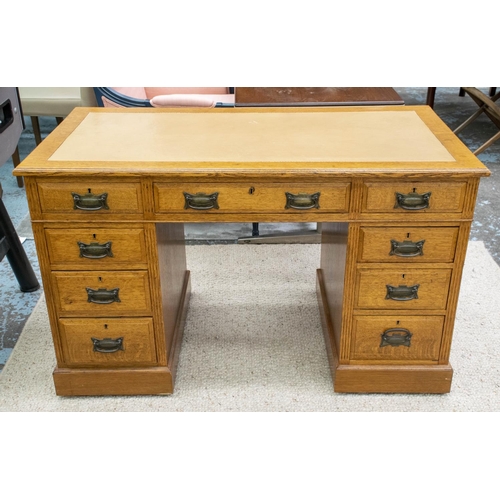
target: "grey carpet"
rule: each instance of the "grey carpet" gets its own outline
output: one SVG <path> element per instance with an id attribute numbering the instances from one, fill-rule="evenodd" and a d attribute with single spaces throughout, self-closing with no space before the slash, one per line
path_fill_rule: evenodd
<path id="1" fill-rule="evenodd" d="M 78 411 L 165 412 L 183 411 L 232 412 L 306 411 L 330 412 L 407 411 L 423 412 L 474 411 L 500 411 L 500 295 L 500 270 L 481 242 L 470 242 L 466 262 L 452 349 L 451 362 L 455 370 L 451 393 L 444 395 L 363 395 L 334 393 L 324 345 L 315 293 L 315 270 L 319 265 L 319 245 L 254 245 L 187 246 L 188 263 L 192 274 L 192 296 L 182 348 L 175 393 L 170 396 L 105 397 L 59 397 L 55 395 L 51 376 L 55 363 L 45 305 L 43 297 L 27 323 L 19 341 L 0 376 L 0 407 L 1 411 L 52 412 Z"/>

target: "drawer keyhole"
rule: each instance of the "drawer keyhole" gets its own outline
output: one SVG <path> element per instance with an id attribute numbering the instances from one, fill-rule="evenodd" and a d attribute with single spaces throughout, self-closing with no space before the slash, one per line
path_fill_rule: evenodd
<path id="1" fill-rule="evenodd" d="M 91 194 L 91 188 L 88 188 L 88 193 Z"/>
<path id="2" fill-rule="evenodd" d="M 255 190 L 255 189 L 254 187 L 250 187 L 249 192 L 250 195 L 254 194 Z"/>

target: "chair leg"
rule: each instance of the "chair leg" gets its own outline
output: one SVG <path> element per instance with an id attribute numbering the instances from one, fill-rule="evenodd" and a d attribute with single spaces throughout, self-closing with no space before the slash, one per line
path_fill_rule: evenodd
<path id="1" fill-rule="evenodd" d="M 40 285 L 35 274 L 10 218 L 0 197 L 0 238 L 2 253 L 0 253 L 0 261 L 6 255 L 22 292 L 32 292 L 39 289 Z"/>
<path id="2" fill-rule="evenodd" d="M 495 95 L 496 91 L 497 88 L 495 87 L 490 87 L 489 90 L 489 96 L 492 97 Z"/>
<path id="3" fill-rule="evenodd" d="M 42 140 L 41 135 L 39 124 L 39 121 L 37 116 L 32 116 L 31 119 L 32 124 L 35 138 L 36 145 L 40 144 Z"/>
<path id="4" fill-rule="evenodd" d="M 495 142 L 500 139 L 500 131 L 487 141 L 474 152 L 474 156 L 475 154 L 476 156 L 482 152 L 488 147 L 490 146 Z"/>
<path id="5" fill-rule="evenodd" d="M 458 94 L 460 97 L 464 97 L 465 96 L 465 92 L 462 87 L 460 87 L 459 92 L 459 94 Z"/>
<path id="6" fill-rule="evenodd" d="M 18 166 L 20 163 L 20 159 L 19 150 L 17 146 L 12 156 L 12 160 L 13 162 L 14 168 Z M 17 177 L 17 181 L 18 187 L 22 187 L 24 186 L 24 182 L 22 177 Z"/>
<path id="7" fill-rule="evenodd" d="M 454 130 L 453 131 L 456 135 L 460 132 L 467 126 L 475 120 L 483 113 L 484 107 L 485 106 L 481 106 L 476 112 Z"/>
<path id="8" fill-rule="evenodd" d="M 432 108 L 433 108 L 434 104 L 436 89 L 436 87 L 429 87 L 427 93 L 426 104 Z"/>

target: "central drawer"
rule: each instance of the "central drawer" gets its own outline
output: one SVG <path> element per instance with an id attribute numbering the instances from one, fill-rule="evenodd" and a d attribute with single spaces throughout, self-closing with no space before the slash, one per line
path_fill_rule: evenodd
<path id="1" fill-rule="evenodd" d="M 349 208 L 350 182 L 345 182 L 315 184 L 311 183 L 297 184 L 275 183 L 264 184 L 222 183 L 154 183 L 155 211 L 159 213 L 169 213 L 191 211 L 196 210 L 200 211 L 263 213 L 312 211 L 313 212 L 348 212 Z"/>
<path id="2" fill-rule="evenodd" d="M 156 364 L 156 353 L 154 340 L 153 323 L 152 318 L 131 318 L 123 319 L 109 318 L 97 319 L 61 319 L 59 323 L 64 359 L 68 366 L 78 367 L 85 366 L 91 367 L 122 366 L 150 366 Z"/>
<path id="3" fill-rule="evenodd" d="M 61 315 L 76 316 L 102 316 L 151 315 L 151 307 L 148 275 L 147 271 L 124 272 L 120 271 L 70 272 L 61 272 L 57 271 L 52 273 L 52 279 L 56 304 Z"/>

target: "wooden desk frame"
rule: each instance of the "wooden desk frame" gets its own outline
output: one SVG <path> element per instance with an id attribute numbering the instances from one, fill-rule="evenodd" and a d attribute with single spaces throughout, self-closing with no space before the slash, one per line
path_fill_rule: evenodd
<path id="1" fill-rule="evenodd" d="M 24 176 L 57 360 L 54 378 L 57 395 L 172 394 L 190 291 L 190 277 L 186 265 L 183 222 L 318 222 L 322 223 L 321 265 L 317 272 L 318 301 L 336 392 L 449 393 L 452 375 L 449 357 L 462 271 L 480 177 L 490 173 L 427 106 L 399 108 L 302 109 L 176 110 L 179 121 L 184 113 L 202 119 L 223 115 L 253 113 L 253 119 L 269 113 L 300 120 L 318 113 L 356 113 L 360 121 L 371 112 L 415 112 L 451 160 L 441 161 L 265 161 L 228 161 L 117 160 L 68 160 L 63 146 L 88 114 L 147 114 L 170 113 L 165 110 L 76 109 L 18 168 L 15 175 Z M 386 302 L 368 291 L 377 273 L 418 275 L 420 303 L 407 297 Z M 122 301 L 104 307 L 88 304 L 73 290 L 84 282 L 110 284 L 119 278 L 135 286 L 123 285 Z M 100 234 L 114 234 L 122 243 L 123 252 L 114 259 L 79 259 L 76 241 L 92 235 L 100 242 Z M 284 192 L 303 193 L 306 189 L 322 191 L 319 208 L 289 210 L 284 208 Z M 191 210 L 185 208 L 182 191 L 210 193 L 221 192 L 218 209 Z M 100 194 L 106 191 L 108 209 L 83 211 L 74 208 L 71 192 Z M 414 248 L 418 240 L 428 239 L 424 255 L 389 256 L 391 238 L 388 229 Z M 106 338 L 97 354 L 91 348 L 91 338 L 108 335 L 116 337 L 123 327 L 128 348 L 123 352 L 117 339 Z M 419 195 L 403 209 L 394 206 L 394 194 Z M 421 195 L 432 191 L 431 201 L 423 207 Z M 380 334 L 390 343 L 388 350 L 381 351 Z M 377 345 L 371 340 L 369 329 L 376 329 Z M 256 192 L 259 200 L 258 209 L 251 201 Z M 409 287 L 399 286 L 398 293 L 405 295 Z M 106 351 L 112 343 L 118 354 Z"/>

